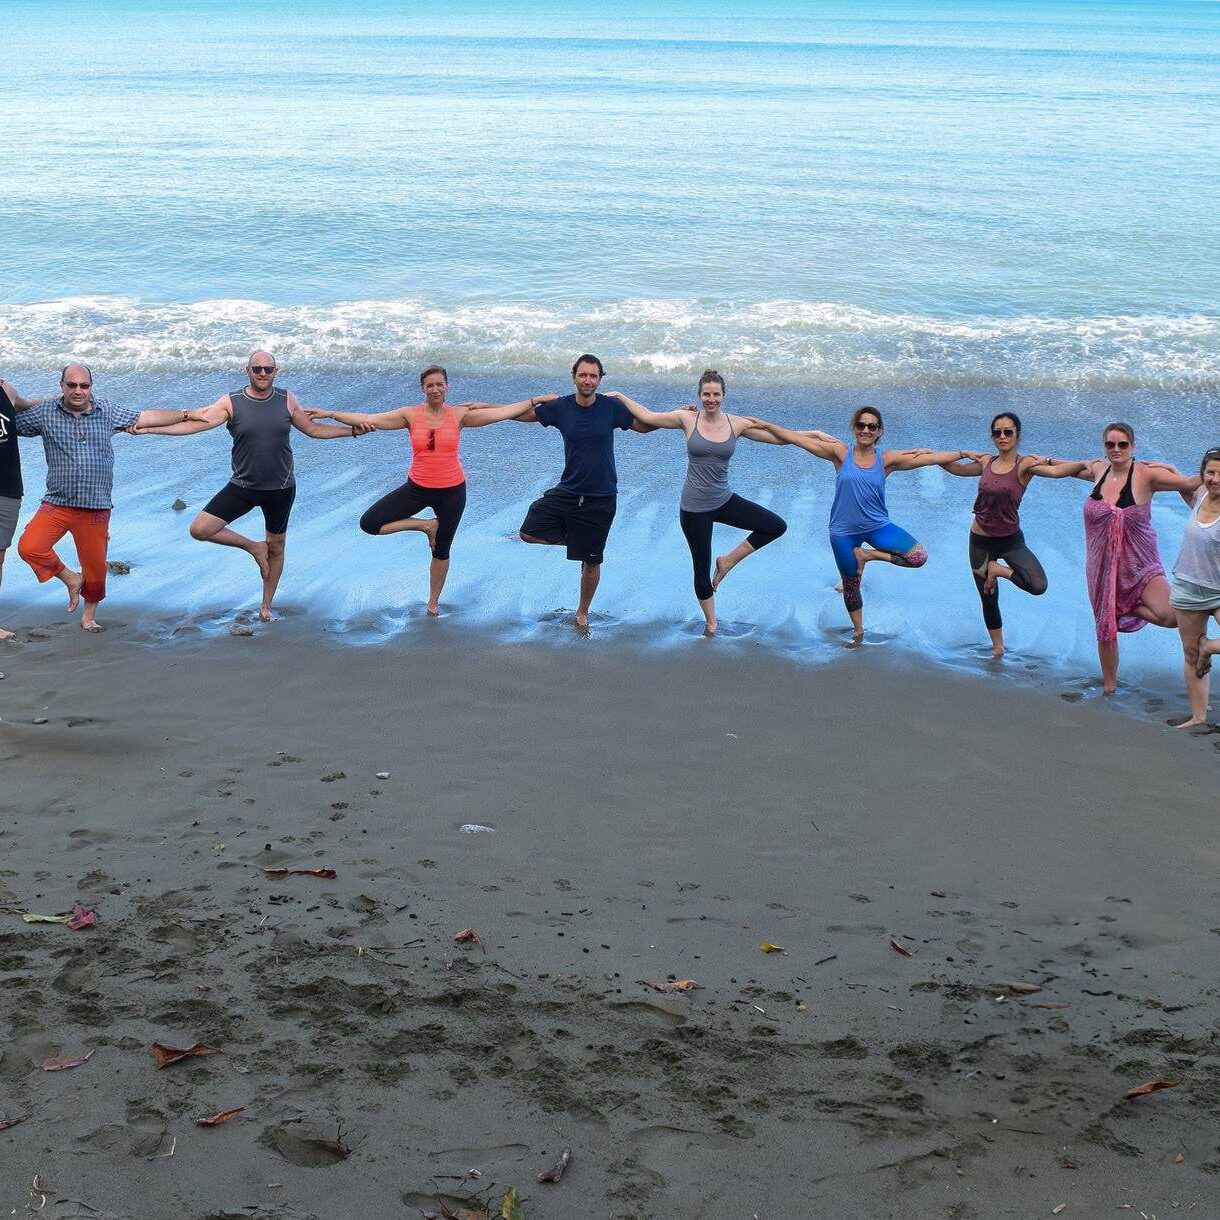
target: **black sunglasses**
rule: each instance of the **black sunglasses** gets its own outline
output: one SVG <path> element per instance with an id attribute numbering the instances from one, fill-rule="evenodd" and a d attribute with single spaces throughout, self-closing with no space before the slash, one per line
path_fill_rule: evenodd
<path id="1" fill-rule="evenodd" d="M 1103 442 L 1104 448 L 1109 449 L 1124 450 L 1131 447 L 1131 443 L 1129 440 L 1115 441 L 1107 440 Z"/>
<path id="2" fill-rule="evenodd" d="M 251 365 L 247 367 L 251 373 L 264 375 L 276 372 L 276 366 L 256 365 Z"/>
<path id="3" fill-rule="evenodd" d="M 1016 429 L 1011 427 L 1006 427 L 1002 428 L 993 428 L 991 434 L 993 438 L 1010 438 L 1016 436 Z"/>
<path id="4" fill-rule="evenodd" d="M 87 389 L 91 388 L 91 383 L 85 383 L 73 381 L 64 381 L 63 384 L 67 389 Z"/>
<path id="5" fill-rule="evenodd" d="M 856 431 L 864 431 L 875 432 L 880 430 L 881 425 L 873 423 L 859 422 L 855 426 Z"/>

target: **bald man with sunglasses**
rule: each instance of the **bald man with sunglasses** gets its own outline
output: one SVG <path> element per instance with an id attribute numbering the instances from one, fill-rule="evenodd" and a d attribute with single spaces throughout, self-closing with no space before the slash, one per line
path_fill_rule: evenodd
<path id="1" fill-rule="evenodd" d="M 292 427 L 314 439 L 350 438 L 372 431 L 370 424 L 328 425 L 315 422 L 301 407 L 294 394 L 274 386 L 278 369 L 273 355 L 263 349 L 253 352 L 246 363 L 247 386 L 226 394 L 194 414 L 199 419 L 154 429 L 164 434 L 183 435 L 206 431 L 224 424 L 233 438 L 231 479 L 228 484 L 217 493 L 191 523 L 190 534 L 194 539 L 240 549 L 251 555 L 257 565 L 263 584 L 259 618 L 266 623 L 272 621 L 272 604 L 284 567 L 287 526 L 297 490 L 290 436 Z M 256 541 L 230 528 L 231 523 L 256 508 L 262 510 L 266 538 Z"/>

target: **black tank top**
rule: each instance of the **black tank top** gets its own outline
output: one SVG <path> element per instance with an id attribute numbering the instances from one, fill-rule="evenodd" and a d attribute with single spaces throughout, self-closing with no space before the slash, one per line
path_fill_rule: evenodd
<path id="1" fill-rule="evenodd" d="M 286 390 L 274 389 L 266 400 L 252 397 L 243 390 L 230 393 L 231 417 L 227 425 L 233 440 L 231 482 L 240 487 L 253 490 L 281 490 L 295 485 L 293 458 L 290 442 L 291 418 L 288 411 Z"/>
<path id="2" fill-rule="evenodd" d="M 1127 479 L 1116 503 L 1116 507 L 1123 508 L 1134 506 L 1136 502 L 1132 493 L 1132 480 L 1136 463 L 1132 462 L 1129 471 Z M 1094 487 L 1090 497 L 1095 500 L 1102 500 L 1101 488 L 1112 467 L 1108 466 L 1106 471 Z"/>
<path id="3" fill-rule="evenodd" d="M 0 386 L 0 498 L 20 499 L 23 494 L 23 488 L 20 459 L 15 421 L 15 410 L 6 392 Z"/>

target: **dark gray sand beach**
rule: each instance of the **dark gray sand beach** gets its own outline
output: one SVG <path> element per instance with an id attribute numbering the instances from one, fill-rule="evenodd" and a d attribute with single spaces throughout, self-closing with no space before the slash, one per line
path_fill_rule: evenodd
<path id="1" fill-rule="evenodd" d="M 500 1215 L 503 1194 L 516 1186 L 528 1220 L 688 1217 L 998 1217 L 1220 1214 L 1220 904 L 1216 741 L 1121 714 L 1100 700 L 910 666 L 876 648 L 819 669 L 718 642 L 664 655 L 610 644 L 497 646 L 442 619 L 393 647 L 346 648 L 301 618 L 242 637 L 155 642 L 117 621 L 98 639 L 63 621 L 0 650 L 0 1035 L 1 1214 L 190 1220 Z M 97 914 L 93 927 L 24 922 L 21 915 L 69 913 L 77 903 Z M 152 1045 L 216 1048 L 157 1070 Z M 536 1181 L 568 1147 L 572 1160 L 558 1184 Z M 1178 1083 L 1133 1100 L 1126 1091 L 1154 1080 Z M 89 1057 L 80 1066 L 44 1071 L 47 1059 Z M 241 1108 L 219 1126 L 196 1120 Z"/>

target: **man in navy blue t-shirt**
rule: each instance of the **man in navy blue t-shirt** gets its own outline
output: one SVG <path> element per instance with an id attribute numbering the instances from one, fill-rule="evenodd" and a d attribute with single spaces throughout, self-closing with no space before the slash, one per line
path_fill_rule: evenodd
<path id="1" fill-rule="evenodd" d="M 581 562 L 580 598 L 575 619 L 578 628 L 587 630 L 589 608 L 598 585 L 606 540 L 615 515 L 617 487 L 613 439 L 615 430 L 654 431 L 652 427 L 637 422 L 619 400 L 595 393 L 605 371 L 599 358 L 586 353 L 578 358 L 571 371 L 576 394 L 544 401 L 538 398 L 530 411 L 516 418 L 521 422 L 536 422 L 559 430 L 564 439 L 565 465 L 560 482 L 531 504 L 520 530 L 521 540 L 531 543 L 566 546 L 568 559 Z"/>

